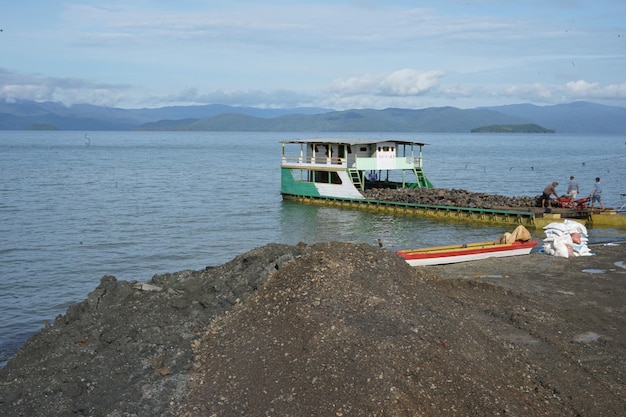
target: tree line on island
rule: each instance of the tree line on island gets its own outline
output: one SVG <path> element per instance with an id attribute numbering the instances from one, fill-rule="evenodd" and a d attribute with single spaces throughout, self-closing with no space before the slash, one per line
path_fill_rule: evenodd
<path id="1" fill-rule="evenodd" d="M 471 133 L 555 133 L 555 130 L 545 128 L 536 124 L 520 124 L 516 125 L 494 125 L 482 126 L 477 128 L 471 129 Z"/>

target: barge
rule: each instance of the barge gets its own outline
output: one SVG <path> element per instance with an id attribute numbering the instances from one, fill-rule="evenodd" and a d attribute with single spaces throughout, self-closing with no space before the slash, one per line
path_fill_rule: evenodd
<path id="1" fill-rule="evenodd" d="M 366 198 L 366 190 L 378 188 L 403 189 L 435 188 L 423 171 L 423 149 L 426 143 L 401 140 L 359 140 L 322 138 L 282 141 L 281 176 L 281 192 L 283 199 L 309 204 L 376 211 L 385 213 L 400 214 L 456 221 L 517 225 L 534 228 L 541 228 L 553 222 L 565 219 L 574 219 L 593 227 L 626 228 L 626 217 L 611 208 L 603 211 L 573 208 L 554 208 L 551 213 L 545 213 L 543 209 L 532 207 L 501 207 L 485 208 L 411 203 Z"/>

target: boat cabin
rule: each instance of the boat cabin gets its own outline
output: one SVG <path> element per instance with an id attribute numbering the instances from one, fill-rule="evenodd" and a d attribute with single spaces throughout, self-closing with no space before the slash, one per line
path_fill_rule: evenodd
<path id="1" fill-rule="evenodd" d="M 422 172 L 422 148 L 426 144 L 412 141 L 392 140 L 375 141 L 340 139 L 301 139 L 281 142 L 282 146 L 281 177 L 281 192 L 285 195 L 298 195 L 328 197 L 355 198 L 360 199 L 364 198 L 361 192 L 367 188 L 381 187 L 394 188 L 432 188 L 431 184 Z"/>

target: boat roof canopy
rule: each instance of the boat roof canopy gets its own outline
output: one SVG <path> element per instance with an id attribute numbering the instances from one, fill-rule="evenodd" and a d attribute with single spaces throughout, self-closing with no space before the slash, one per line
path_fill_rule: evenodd
<path id="1" fill-rule="evenodd" d="M 367 140 L 360 139 L 320 138 L 311 138 L 309 139 L 298 139 L 281 141 L 280 143 L 285 144 L 322 144 L 326 143 L 331 144 L 363 145 L 367 145 L 380 143 L 385 142 L 393 142 L 397 144 L 406 145 L 414 145 L 423 146 L 428 144 L 412 141 L 393 139 Z"/>

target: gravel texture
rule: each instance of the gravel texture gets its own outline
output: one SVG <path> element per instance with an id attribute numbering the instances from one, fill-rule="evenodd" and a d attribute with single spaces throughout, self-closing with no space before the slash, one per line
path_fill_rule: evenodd
<path id="1" fill-rule="evenodd" d="M 21 416 L 456 416 L 626 416 L 626 287 L 625 252 L 622 246 L 592 246 L 595 256 L 566 259 L 539 254 L 429 267 L 410 267 L 397 254 L 379 247 L 334 242 L 311 245 L 268 245 L 238 256 L 222 266 L 155 276 L 146 283 L 119 281 L 107 275 L 90 295 L 29 340 L 0 373 L 0 415 Z"/>

